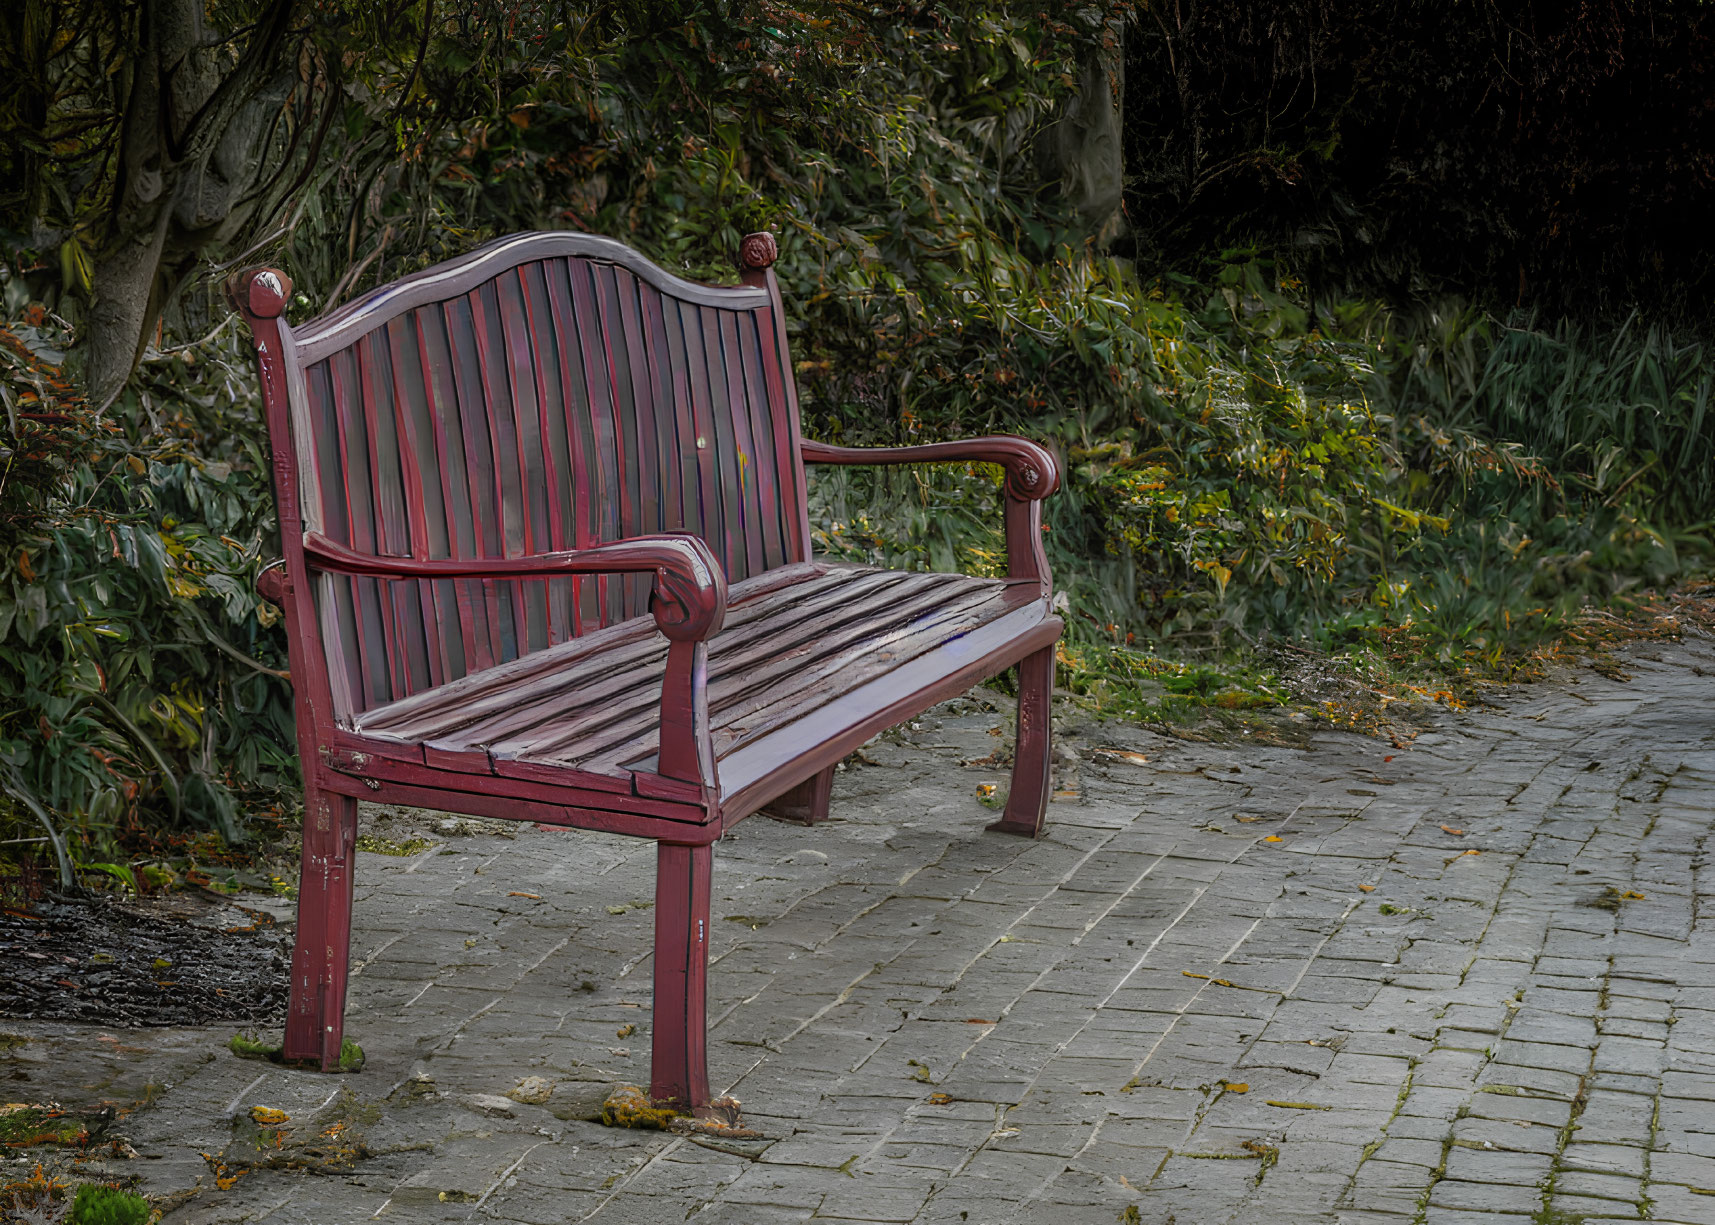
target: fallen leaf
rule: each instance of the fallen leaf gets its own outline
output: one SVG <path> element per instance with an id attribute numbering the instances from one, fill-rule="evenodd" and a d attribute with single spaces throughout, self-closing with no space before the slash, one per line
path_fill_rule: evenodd
<path id="1" fill-rule="evenodd" d="M 1240 1094 L 1248 1093 L 1249 1087 L 1248 1083 L 1242 1082 L 1229 1082 L 1223 1081 L 1222 1086 L 1225 1091 Z"/>
<path id="2" fill-rule="evenodd" d="M 1139 765 L 1147 764 L 1149 760 L 1147 756 L 1141 753 L 1126 750 L 1100 749 L 1096 753 L 1130 764 Z"/>
<path id="3" fill-rule="evenodd" d="M 1080 793 L 1075 790 L 1061 790 L 1053 793 L 1052 798 L 1057 800 L 1072 799 L 1078 798 Z"/>
<path id="4" fill-rule="evenodd" d="M 628 1023 L 620 1027 L 616 1031 L 616 1037 L 621 1038 L 625 1038 L 630 1036 L 635 1033 L 637 1028 L 635 1024 Z"/>
<path id="5" fill-rule="evenodd" d="M 1460 836 L 1464 836 L 1465 832 L 1463 829 L 1452 827 L 1444 824 L 1440 826 L 1443 831 L 1451 835 Z"/>
<path id="6" fill-rule="evenodd" d="M 1197 974 L 1187 971 L 1181 971 L 1185 976 L 1210 982 L 1211 984 L 1227 987 L 1235 986 L 1228 980 L 1221 978 L 1215 978 L 1207 975 Z"/>
<path id="7" fill-rule="evenodd" d="M 1644 893 L 1635 891 L 1625 891 L 1621 896 L 1626 899 L 1631 900 L 1643 900 L 1647 897 Z"/>
<path id="8" fill-rule="evenodd" d="M 515 891 L 509 893 L 508 896 L 513 897 L 519 897 L 536 900 L 540 900 L 540 895 L 532 893 Z"/>
<path id="9" fill-rule="evenodd" d="M 1266 842 L 1275 843 L 1283 842 L 1283 839 L 1276 835 L 1268 835 L 1262 840 Z"/>
<path id="10" fill-rule="evenodd" d="M 1373 885 L 1361 884 L 1357 887 L 1364 893 L 1373 892 L 1377 887 Z"/>
<path id="11" fill-rule="evenodd" d="M 1333 1109 L 1331 1106 L 1292 1101 L 1268 1100 L 1264 1103 L 1273 1107 L 1290 1109 L 1320 1111 L 1329 1111 Z"/>
<path id="12" fill-rule="evenodd" d="M 250 1113 L 254 1121 L 263 1126 L 277 1126 L 288 1121 L 290 1116 L 284 1111 L 277 1108 L 262 1106 L 252 1106 Z"/>
<path id="13" fill-rule="evenodd" d="M 927 1099 L 928 1104 L 935 1105 L 943 1105 L 950 1104 L 953 1100 L 952 1096 L 944 1092 L 931 1093 Z"/>
<path id="14" fill-rule="evenodd" d="M 965 1023 L 972 1024 L 976 1024 L 985 1025 L 994 1024 L 995 1022 L 979 1018 L 967 1018 Z"/>
<path id="15" fill-rule="evenodd" d="M 1470 849 L 1464 852 L 1463 851 L 1463 856 L 1473 856 L 1480 855 L 1481 851 L 1477 849 Z"/>

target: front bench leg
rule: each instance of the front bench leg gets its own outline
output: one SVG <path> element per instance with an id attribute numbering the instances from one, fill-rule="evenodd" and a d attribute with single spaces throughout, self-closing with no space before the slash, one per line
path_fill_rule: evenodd
<path id="1" fill-rule="evenodd" d="M 707 948 L 713 849 L 711 845 L 688 846 L 659 842 L 655 914 L 654 985 L 651 1100 L 690 1112 L 708 1104 L 710 1098 L 706 1054 L 706 1006 Z"/>
<path id="2" fill-rule="evenodd" d="M 1028 656 L 1018 664 L 1018 696 L 1017 728 L 1010 788 L 1003 818 L 987 827 L 991 831 L 1014 833 L 1033 838 L 1041 837 L 1050 781 L 1051 719 L 1051 700 L 1054 675 L 1055 648 L 1051 645 Z"/>
<path id="3" fill-rule="evenodd" d="M 307 784 L 294 952 L 292 957 L 289 1007 L 282 1056 L 286 1061 L 315 1063 L 328 1072 L 340 1070 L 351 929 L 357 808 L 356 799 L 327 791 L 312 783 Z"/>

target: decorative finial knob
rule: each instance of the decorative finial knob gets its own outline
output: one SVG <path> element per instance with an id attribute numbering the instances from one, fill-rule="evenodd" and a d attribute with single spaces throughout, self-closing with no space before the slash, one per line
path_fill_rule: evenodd
<path id="1" fill-rule="evenodd" d="M 766 269 L 775 262 L 778 252 L 776 240 L 772 233 L 764 231 L 746 235 L 742 240 L 739 255 L 739 261 L 741 269 Z"/>
<path id="2" fill-rule="evenodd" d="M 291 280 L 282 272 L 268 267 L 238 273 L 229 284 L 229 292 L 235 305 L 252 316 L 260 318 L 273 318 L 282 315 L 293 288 Z"/>

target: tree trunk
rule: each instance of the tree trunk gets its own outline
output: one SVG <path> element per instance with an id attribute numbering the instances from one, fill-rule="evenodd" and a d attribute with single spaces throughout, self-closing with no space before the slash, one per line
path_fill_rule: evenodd
<path id="1" fill-rule="evenodd" d="M 106 407 L 123 389 L 151 337 L 168 291 L 192 268 L 199 253 L 244 228 L 257 211 L 256 188 L 270 169 L 269 149 L 263 147 L 269 124 L 284 102 L 291 75 L 283 53 L 295 0 L 275 0 L 255 27 L 240 59 L 223 74 L 216 71 L 198 0 L 143 0 L 120 99 L 123 112 L 112 208 L 93 262 L 89 307 L 76 352 L 91 403 Z"/>
<path id="2" fill-rule="evenodd" d="M 1044 132 L 1038 147 L 1039 164 L 1046 178 L 1060 180 L 1064 197 L 1073 204 L 1098 246 L 1106 247 L 1124 230 L 1122 113 L 1124 76 L 1123 21 L 1111 22 L 1100 47 L 1092 49 L 1081 66 L 1076 94 L 1066 105 L 1059 119 Z"/>

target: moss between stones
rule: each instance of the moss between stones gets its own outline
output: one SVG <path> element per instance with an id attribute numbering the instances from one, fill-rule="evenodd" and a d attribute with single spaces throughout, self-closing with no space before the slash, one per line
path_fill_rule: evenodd
<path id="1" fill-rule="evenodd" d="M 637 1086 L 623 1085 L 614 1088 L 601 1106 L 600 1121 L 606 1126 L 643 1129 L 666 1130 L 681 1113 L 671 1107 L 656 1106 Z"/>
<path id="2" fill-rule="evenodd" d="M 70 1113 L 53 1108 L 25 1105 L 0 1106 L 0 1148 L 21 1148 L 47 1145 L 74 1146 L 86 1144 L 90 1138 L 92 1121 L 97 1123 L 97 1131 L 102 1120 L 86 1114 Z"/>
<path id="3" fill-rule="evenodd" d="M 70 1212 L 66 1218 L 67 1225 L 146 1225 L 152 1214 L 151 1206 L 144 1197 L 109 1186 L 86 1184 L 79 1187 Z"/>
<path id="4" fill-rule="evenodd" d="M 315 1067 L 319 1061 L 313 1060 L 298 1060 L 288 1061 L 284 1058 L 282 1046 L 269 1044 L 243 1034 L 236 1034 L 228 1042 L 228 1049 L 240 1058 L 263 1060 L 278 1064 L 302 1067 Z M 340 1055 L 336 1068 L 329 1070 L 341 1073 L 357 1073 L 365 1064 L 365 1056 L 361 1046 L 348 1039 L 344 1039 L 341 1044 Z"/>

